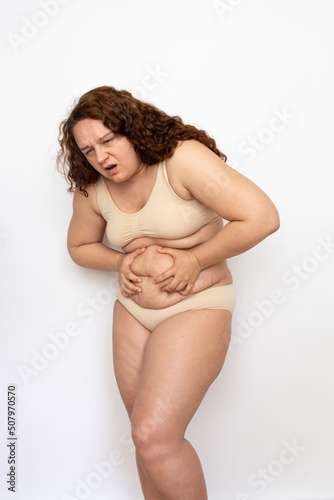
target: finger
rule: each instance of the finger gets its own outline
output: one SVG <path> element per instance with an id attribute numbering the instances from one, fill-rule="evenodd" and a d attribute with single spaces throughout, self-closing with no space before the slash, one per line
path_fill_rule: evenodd
<path id="1" fill-rule="evenodd" d="M 175 277 L 174 278 L 169 284 L 164 287 L 167 290 L 171 292 L 178 292 L 185 288 L 186 284 Z"/>
<path id="2" fill-rule="evenodd" d="M 136 250 L 128 254 L 128 261 L 126 265 L 129 267 L 130 267 L 133 262 L 136 258 L 137 257 L 145 252 L 146 248 L 147 247 L 143 247 L 141 248 Z"/>
<path id="3" fill-rule="evenodd" d="M 174 276 L 173 266 L 164 272 L 153 279 L 153 283 L 160 283 L 165 280 L 173 276 Z"/>
<path id="4" fill-rule="evenodd" d="M 175 256 L 175 250 L 171 248 L 167 248 L 163 247 L 164 248 L 157 248 L 157 252 L 170 255 L 173 257 Z"/>
<path id="5" fill-rule="evenodd" d="M 121 292 L 124 296 L 129 297 L 134 296 L 132 295 L 136 295 L 140 292 L 125 290 L 121 290 Z"/>
<path id="6" fill-rule="evenodd" d="M 133 253 L 137 254 L 135 256 L 142 254 L 146 249 L 146 247 L 143 247 L 138 249 Z"/>
<path id="7" fill-rule="evenodd" d="M 142 282 L 142 279 L 131 272 L 127 272 L 129 273 L 124 274 L 125 278 L 130 281 L 135 283 L 139 283 Z"/>
<path id="8" fill-rule="evenodd" d="M 189 295 L 193 287 L 193 284 L 190 284 L 190 283 L 184 288 L 185 289 L 179 292 L 184 296 L 185 296 Z"/>
<path id="9" fill-rule="evenodd" d="M 139 293 L 137 292 L 126 290 L 122 290 L 121 288 L 121 293 L 126 297 L 133 297 L 131 296 L 136 295 Z"/>
<path id="10" fill-rule="evenodd" d="M 163 291 L 171 292 L 178 291 L 178 287 L 180 289 L 184 288 L 185 284 L 175 279 L 173 279 L 170 283 L 170 284 L 165 286 L 163 289 Z"/>
<path id="11" fill-rule="evenodd" d="M 157 285 L 160 289 L 161 290 L 166 286 L 170 284 L 173 278 L 174 277 L 171 277 L 158 284 Z"/>
<path id="12" fill-rule="evenodd" d="M 128 255 L 128 262 L 127 266 L 130 267 L 132 263 L 133 263 L 136 258 L 137 257 L 145 252 L 146 248 L 147 247 L 143 247 L 143 248 L 137 250 L 129 254 Z"/>
<path id="13" fill-rule="evenodd" d="M 132 294 L 137 293 L 142 291 L 141 288 L 130 281 L 125 279 L 122 279 L 121 281 L 121 285 L 122 289 L 128 293 Z"/>
<path id="14" fill-rule="evenodd" d="M 186 286 L 184 282 L 180 282 L 180 284 L 175 288 L 175 292 L 176 291 L 180 292 L 185 289 Z"/>
<path id="15" fill-rule="evenodd" d="M 140 287 L 130 282 L 130 285 L 127 286 L 127 289 L 133 293 L 140 293 L 142 291 Z"/>
<path id="16" fill-rule="evenodd" d="M 135 275 L 132 271 L 130 267 L 128 267 L 119 273 L 119 277 L 120 275 L 122 279 L 130 281 L 137 283 L 141 282 L 142 280 L 140 276 Z"/>
<path id="17" fill-rule="evenodd" d="M 127 287 L 125 288 L 124 289 L 125 293 L 126 293 L 129 295 L 127 296 L 136 295 L 140 293 L 141 293 L 141 289 L 139 288 L 134 288 L 132 289 Z"/>

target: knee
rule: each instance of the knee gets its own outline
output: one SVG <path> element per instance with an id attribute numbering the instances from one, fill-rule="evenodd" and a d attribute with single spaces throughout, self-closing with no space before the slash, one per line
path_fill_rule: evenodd
<path id="1" fill-rule="evenodd" d="M 168 425 L 162 421 L 153 417 L 149 416 L 139 418 L 134 415 L 131 421 L 132 429 L 132 437 L 137 453 L 147 468 L 151 464 L 156 464 L 160 461 L 162 461 L 173 452 L 177 440 Z"/>

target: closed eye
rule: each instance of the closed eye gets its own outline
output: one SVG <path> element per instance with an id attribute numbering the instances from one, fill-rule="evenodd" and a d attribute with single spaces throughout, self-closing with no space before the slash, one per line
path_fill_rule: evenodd
<path id="1" fill-rule="evenodd" d="M 102 139 L 100 139 L 100 143 L 105 144 L 112 142 L 112 140 L 115 138 L 113 137 L 108 138 L 110 139 L 106 139 L 102 141 Z M 82 150 L 85 155 L 86 156 L 90 156 L 93 151 L 93 149 L 92 148 L 87 150 L 88 151 L 83 151 L 83 149 L 85 149 L 84 147 Z"/>

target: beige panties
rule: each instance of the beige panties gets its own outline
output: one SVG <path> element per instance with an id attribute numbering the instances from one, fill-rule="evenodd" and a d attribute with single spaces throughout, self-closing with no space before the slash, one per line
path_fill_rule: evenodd
<path id="1" fill-rule="evenodd" d="M 130 298 L 123 296 L 118 287 L 116 294 L 118 300 L 127 310 L 130 314 L 149 330 L 152 331 L 164 320 L 179 313 L 192 310 L 203 309 L 220 309 L 227 310 L 233 313 L 235 302 L 235 296 L 233 284 L 229 284 L 221 286 L 211 287 L 195 294 L 188 296 L 183 300 L 171 306 L 161 309 L 154 309 L 144 308 L 139 305 Z"/>

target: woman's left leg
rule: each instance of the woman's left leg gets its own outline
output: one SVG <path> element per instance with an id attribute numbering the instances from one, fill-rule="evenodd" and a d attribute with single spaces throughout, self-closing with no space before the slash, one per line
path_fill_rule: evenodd
<path id="1" fill-rule="evenodd" d="M 213 310 L 203 309 L 180 313 L 160 323 L 152 333 L 146 344 L 140 380 L 136 399 L 132 415 L 132 433 L 138 456 L 147 477 L 154 488 L 160 493 L 163 500 L 207 500 L 207 495 L 203 471 L 198 457 L 194 449 L 184 437 L 186 429 L 209 387 L 221 371 L 228 347 L 231 331 L 231 312 L 224 310 Z"/>

